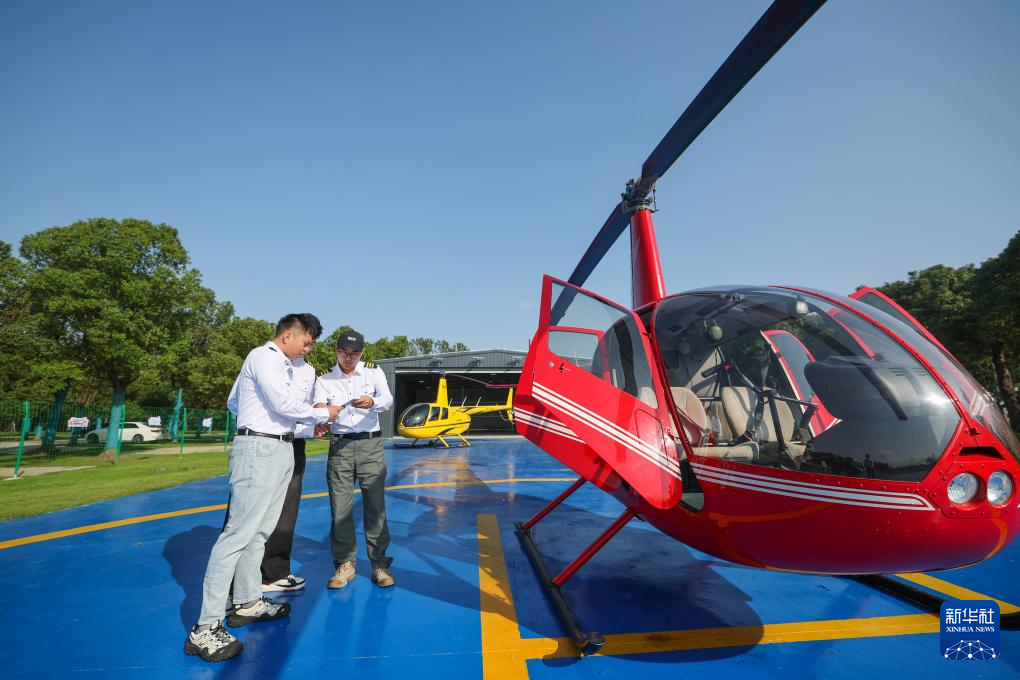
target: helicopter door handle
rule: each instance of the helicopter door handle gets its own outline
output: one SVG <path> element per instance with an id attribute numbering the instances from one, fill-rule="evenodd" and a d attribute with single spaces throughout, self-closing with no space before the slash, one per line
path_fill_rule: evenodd
<path id="1" fill-rule="evenodd" d="M 558 370 L 562 373 L 568 372 L 569 369 L 567 367 L 567 362 L 561 362 L 558 368 Z"/>

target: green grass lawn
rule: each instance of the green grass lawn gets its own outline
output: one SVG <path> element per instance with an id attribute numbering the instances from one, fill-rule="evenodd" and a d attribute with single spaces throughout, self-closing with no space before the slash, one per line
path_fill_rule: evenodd
<path id="1" fill-rule="evenodd" d="M 55 473 L 0 482 L 0 521 L 6 521 L 134 494 L 157 490 L 225 474 L 227 470 L 227 455 L 221 451 L 215 452 L 186 454 L 182 457 L 141 453 L 122 454 L 118 465 L 108 458 L 97 456 L 61 456 L 50 460 L 49 465 L 64 466 L 94 465 L 87 469 Z M 308 456 L 322 455 L 328 451 L 328 440 L 309 441 L 306 451 Z"/>
<path id="2" fill-rule="evenodd" d="M 71 459 L 94 458 L 102 452 L 102 445 L 87 445 L 83 438 L 77 446 L 71 447 L 67 440 L 58 439 L 56 449 L 48 452 L 42 450 L 38 440 L 27 441 L 22 456 L 21 465 L 26 466 L 36 465 L 47 466 L 76 465 L 86 463 L 70 463 L 64 462 Z M 178 450 L 181 443 L 168 440 L 161 440 L 153 443 L 134 444 L 127 442 L 122 443 L 121 454 L 142 452 L 154 450 Z M 17 438 L 11 439 L 0 438 L 0 467 L 14 467 L 17 458 L 18 442 Z M 188 451 L 198 447 L 210 449 L 223 446 L 223 438 L 206 435 L 200 438 L 185 438 L 183 450 Z"/>

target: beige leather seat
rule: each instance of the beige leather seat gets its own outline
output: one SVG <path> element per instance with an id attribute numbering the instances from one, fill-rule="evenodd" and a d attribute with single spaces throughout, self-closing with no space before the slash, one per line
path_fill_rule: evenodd
<path id="1" fill-rule="evenodd" d="M 750 388 L 728 386 L 721 389 L 721 399 L 723 418 L 723 429 L 730 438 L 736 438 L 745 433 L 758 405 L 758 397 Z M 803 444 L 790 442 L 796 432 L 796 419 L 792 408 L 788 402 L 777 400 L 775 404 L 782 435 L 787 448 L 793 458 L 797 459 L 803 455 L 805 448 Z M 763 410 L 758 439 L 764 444 L 774 442 L 778 448 L 778 441 L 775 419 L 772 414 L 770 405 L 766 404 Z"/>
<path id="2" fill-rule="evenodd" d="M 690 420 L 684 422 L 685 429 L 692 444 L 693 452 L 697 455 L 720 459 L 750 461 L 756 459 L 757 449 L 753 443 L 744 443 L 732 445 L 709 445 L 709 435 L 712 431 L 711 422 L 700 400 L 690 389 L 683 387 L 671 387 L 671 391 L 678 410 Z"/>

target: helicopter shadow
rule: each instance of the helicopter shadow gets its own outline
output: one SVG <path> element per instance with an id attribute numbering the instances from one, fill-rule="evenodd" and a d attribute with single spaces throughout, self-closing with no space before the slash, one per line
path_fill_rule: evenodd
<path id="1" fill-rule="evenodd" d="M 752 649 L 764 634 L 762 621 L 750 603 L 753 598 L 718 572 L 719 563 L 639 522 L 631 522 L 561 588 L 586 632 L 597 631 L 605 635 L 646 634 L 651 640 L 668 631 L 741 628 L 744 645 L 632 655 L 633 660 L 652 663 L 697 662 L 739 656 Z M 550 573 L 558 574 L 607 527 L 612 518 L 564 504 L 531 531 Z M 547 600 L 536 573 L 512 532 L 505 552 L 521 627 L 526 627 L 545 637 L 564 637 L 564 630 Z M 555 667 L 576 664 L 580 658 L 549 658 L 542 659 L 544 664 Z M 535 512 L 546 503 L 536 499 Z"/>
<path id="2" fill-rule="evenodd" d="M 612 634 L 741 627 L 749 639 L 760 640 L 762 622 L 749 603 L 752 598 L 717 572 L 718 563 L 705 556 L 699 557 L 684 545 L 637 521 L 621 532 L 565 585 L 563 590 L 586 629 Z M 430 568 L 431 573 L 395 570 L 400 586 L 430 597 L 473 609 L 480 607 L 477 585 L 461 578 L 443 566 L 451 560 L 477 565 L 478 544 L 463 537 L 476 532 L 478 514 L 496 514 L 520 630 L 542 637 L 559 638 L 565 634 L 513 530 L 513 521 L 523 521 L 546 505 L 549 499 L 524 494 L 492 491 L 471 469 L 460 468 L 452 499 L 409 491 L 388 492 L 387 497 L 428 508 L 399 530 L 401 546 Z M 558 573 L 611 523 L 612 516 L 564 503 L 534 530 L 534 536 L 552 574 Z M 754 646 L 746 645 L 683 652 L 682 659 L 697 661 L 738 656 Z M 583 505 L 605 505 L 605 495 L 593 490 L 575 496 Z M 665 654 L 641 654 L 634 657 L 647 662 L 677 662 L 677 652 Z M 575 663 L 577 659 L 544 659 L 544 663 L 554 666 Z"/>

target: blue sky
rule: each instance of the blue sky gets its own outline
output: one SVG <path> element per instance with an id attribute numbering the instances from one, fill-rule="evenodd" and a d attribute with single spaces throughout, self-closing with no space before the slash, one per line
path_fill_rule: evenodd
<path id="1" fill-rule="evenodd" d="M 473 348 L 526 348 L 535 326 L 541 273 L 566 277 L 650 151 L 767 6 L 767 2 L 619 1 L 415 2 L 48 2 L 5 0 L 0 9 L 0 239 L 16 244 L 26 233 L 95 216 L 147 219 L 176 226 L 206 284 L 244 315 L 273 319 L 289 311 L 314 311 L 329 329 L 347 322 L 370 336 L 423 335 L 463 341 Z M 881 284 L 938 262 L 958 266 L 995 256 L 1020 227 L 1020 2 L 888 1 L 831 2 L 822 8 L 707 129 L 658 184 L 657 230 L 668 288 L 674 292 L 715 283 L 789 283 L 847 292 L 862 283 Z M 629 257 L 623 238 L 588 282 L 591 289 L 623 302 L 629 300 Z"/>

